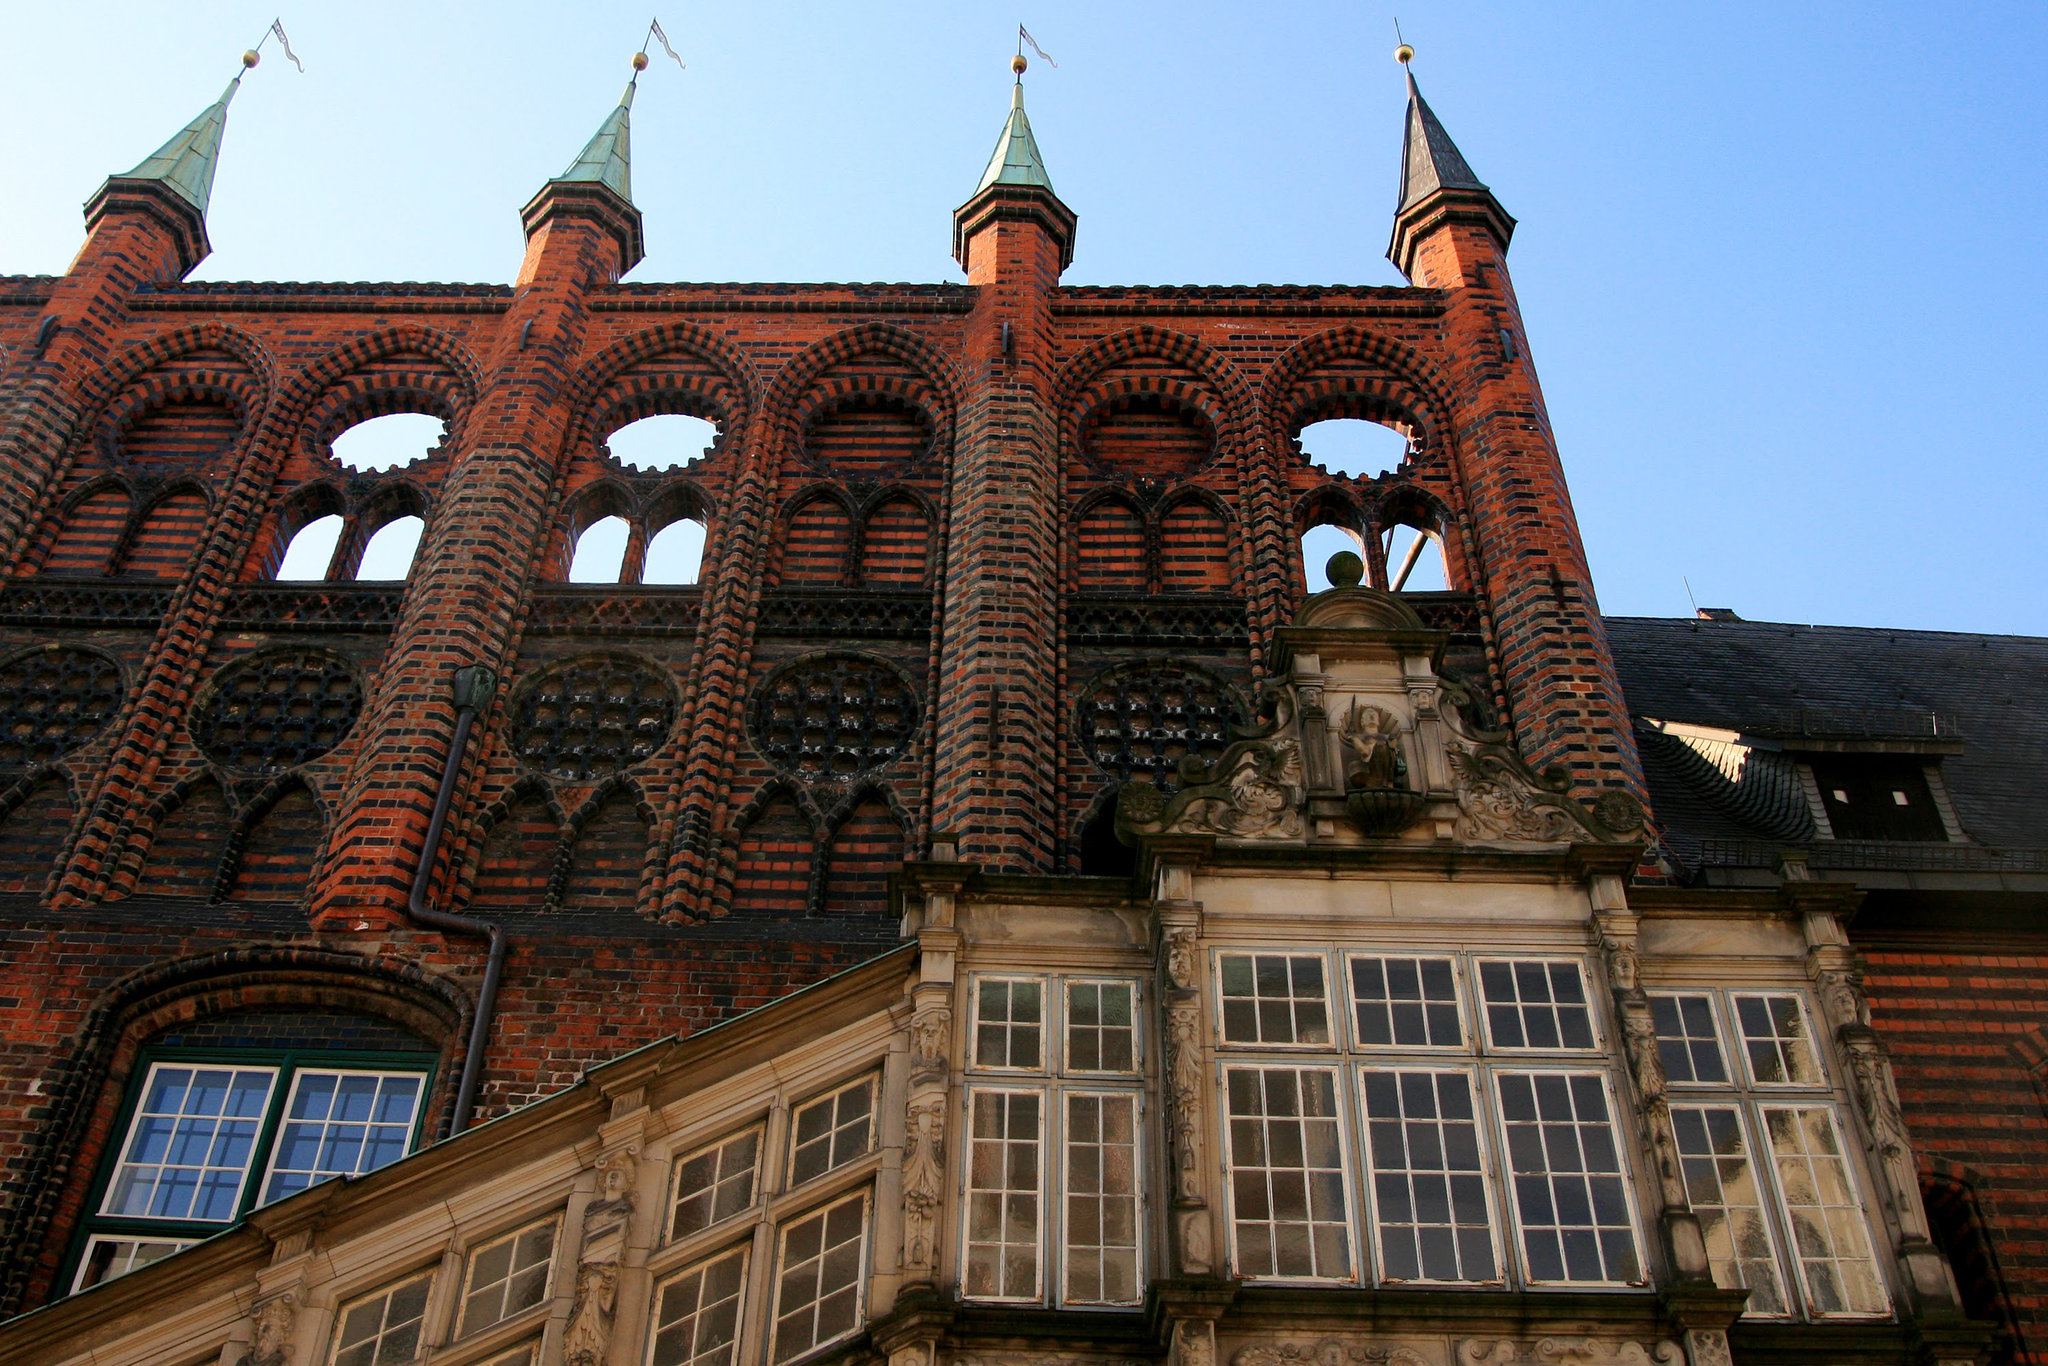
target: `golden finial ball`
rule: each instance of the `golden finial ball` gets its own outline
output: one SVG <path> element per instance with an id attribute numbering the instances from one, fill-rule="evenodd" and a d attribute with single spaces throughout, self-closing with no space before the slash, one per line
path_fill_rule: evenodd
<path id="1" fill-rule="evenodd" d="M 259 53 L 253 49 L 244 51 L 241 58 L 242 65 L 246 68 L 254 68 L 258 63 L 260 59 Z"/>
<path id="2" fill-rule="evenodd" d="M 1397 61 L 1405 66 L 1410 62 L 1415 54 L 1412 46 L 1402 42 L 1395 50 L 1394 55 Z"/>
<path id="3" fill-rule="evenodd" d="M 1028 65 L 1027 61 L 1020 53 L 1014 57 L 1011 66 L 1012 72 L 1020 76 L 1026 71 Z"/>
<path id="4" fill-rule="evenodd" d="M 649 62 L 647 54 L 642 51 L 634 54 L 631 61 L 632 69 L 637 72 L 645 70 Z"/>

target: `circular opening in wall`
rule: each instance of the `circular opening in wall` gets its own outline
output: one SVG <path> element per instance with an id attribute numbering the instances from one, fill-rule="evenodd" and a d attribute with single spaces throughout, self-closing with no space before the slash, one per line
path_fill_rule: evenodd
<path id="1" fill-rule="evenodd" d="M 361 687 L 352 668 L 340 655 L 320 649 L 299 649 L 257 655 L 225 666 L 217 673 L 195 712 L 193 736 L 205 754 L 230 768 L 280 770 L 295 767 L 330 752 L 348 735 L 361 709 Z"/>

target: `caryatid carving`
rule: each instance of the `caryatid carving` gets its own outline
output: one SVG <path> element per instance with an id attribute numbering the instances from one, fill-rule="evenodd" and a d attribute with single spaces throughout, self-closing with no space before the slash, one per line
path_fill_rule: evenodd
<path id="1" fill-rule="evenodd" d="M 936 1259 L 936 1229 L 943 1196 L 945 1161 L 945 1125 L 947 1104 L 944 1092 L 914 1098 L 907 1110 L 906 1149 L 902 1173 L 904 1197 L 904 1261 L 907 1272 L 928 1274 Z"/>
<path id="2" fill-rule="evenodd" d="M 952 1029 L 952 1011 L 943 1005 L 931 1005 L 917 1011 L 910 1024 L 910 1037 L 912 1057 L 912 1076 L 914 1080 L 945 1079 L 949 1065 L 948 1058 Z"/>
<path id="3" fill-rule="evenodd" d="M 253 1341 L 248 1366 L 287 1366 L 294 1353 L 293 1335 L 297 1321 L 298 1299 L 296 1292 L 286 1291 L 262 1303 L 255 1312 Z"/>
<path id="4" fill-rule="evenodd" d="M 609 1348 L 616 1302 L 618 1269 L 614 1262 L 584 1264 L 579 1270 L 574 1306 L 563 1340 L 563 1361 L 566 1366 L 603 1366 Z"/>

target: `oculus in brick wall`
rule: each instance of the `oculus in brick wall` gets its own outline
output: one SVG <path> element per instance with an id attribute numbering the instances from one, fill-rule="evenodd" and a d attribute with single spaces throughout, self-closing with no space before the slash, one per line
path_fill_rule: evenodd
<path id="1" fill-rule="evenodd" d="M 1082 691 L 1076 718 L 1077 735 L 1085 751 L 1098 766 L 1122 780 L 1144 775 L 1166 792 L 1176 789 L 1180 761 L 1191 757 L 1207 762 L 1218 758 L 1229 743 L 1231 726 L 1246 719 L 1245 705 L 1229 685 L 1200 668 L 1175 662 L 1146 660 L 1112 667 L 1095 676 Z"/>
<path id="2" fill-rule="evenodd" d="M 898 668 L 881 659 L 858 654 L 827 653 L 803 657 L 783 666 L 761 684 L 750 718 L 753 740 L 760 753 L 783 772 L 807 780 L 847 780 L 896 759 L 915 733 L 920 709 L 914 688 Z"/>
<path id="3" fill-rule="evenodd" d="M 649 662 L 622 655 L 597 655 L 566 661 L 547 668 L 522 687 L 513 704 L 512 740 L 515 753 L 524 764 L 557 778 L 574 781 L 602 777 L 646 760 L 661 747 L 674 723 L 677 704 L 668 674 Z"/>
<path id="4" fill-rule="evenodd" d="M 192 731 L 199 746 L 214 760 L 235 769 L 277 770 L 295 767 L 329 752 L 348 735 L 361 709 L 362 689 L 348 661 L 330 651 L 306 648 L 260 654 L 227 666 L 219 671 L 197 709 Z"/>
<path id="5" fill-rule="evenodd" d="M 25 766 L 48 762 L 83 745 L 100 733 L 119 707 L 124 691 L 120 668 L 109 656 L 85 648 L 50 644 L 22 652 L 0 664 L 0 767 Z"/>

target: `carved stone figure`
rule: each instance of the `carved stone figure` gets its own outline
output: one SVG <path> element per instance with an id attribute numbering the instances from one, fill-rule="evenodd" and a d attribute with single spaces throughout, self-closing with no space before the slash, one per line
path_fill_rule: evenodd
<path id="1" fill-rule="evenodd" d="M 904 1259 L 907 1267 L 930 1268 L 935 1256 L 935 1232 L 944 1178 L 944 1145 L 946 1102 L 943 1092 L 913 1100 L 907 1111 L 907 1150 L 903 1167 L 904 1209 Z"/>
<path id="2" fill-rule="evenodd" d="M 1343 775 L 1345 788 L 1383 790 L 1407 788 L 1407 767 L 1398 746 L 1399 723 L 1389 711 L 1354 698 L 1338 734 L 1345 754 Z"/>
<path id="3" fill-rule="evenodd" d="M 1167 1070 L 1169 1123 L 1173 1137 L 1176 1198 L 1195 1202 L 1201 1199 L 1200 1165 L 1201 1159 L 1201 1035 L 1198 1006 L 1191 1002 L 1170 1006 L 1167 1012 Z"/>
<path id="4" fill-rule="evenodd" d="M 575 1300 L 569 1324 L 563 1339 L 563 1360 L 566 1366 L 603 1366 L 611 1334 L 617 1287 L 617 1267 L 614 1263 L 585 1264 L 579 1271 Z"/>
<path id="5" fill-rule="evenodd" d="M 1181 1320 L 1175 1324 L 1173 1366 L 1215 1366 L 1215 1340 L 1213 1323 L 1196 1320 Z"/>
<path id="6" fill-rule="evenodd" d="M 296 1293 L 287 1291 L 272 1298 L 259 1306 L 255 1312 L 253 1342 L 248 1362 L 250 1366 L 287 1366 L 293 1354 L 292 1336 L 296 1325 L 298 1303 Z"/>
<path id="7" fill-rule="evenodd" d="M 1165 960 L 1168 977 L 1173 987 L 1184 992 L 1195 987 L 1198 962 L 1195 931 L 1183 928 L 1171 931 L 1167 937 Z"/>
<path id="8" fill-rule="evenodd" d="M 1733 1366 L 1732 1353 L 1724 1331 L 1695 1329 L 1686 1331 L 1685 1346 L 1688 1366 Z"/>
<path id="9" fill-rule="evenodd" d="M 1615 1341 L 1591 1338 L 1553 1338 L 1543 1338 L 1533 1343 L 1481 1339 L 1467 1340 L 1459 1345 L 1455 1358 L 1463 1366 L 1504 1366 L 1512 1362 L 1539 1362 L 1567 1366 L 1678 1366 L 1686 1360 L 1678 1343 L 1665 1339 L 1647 1345 L 1633 1340 Z"/>
<path id="10" fill-rule="evenodd" d="M 910 1023 L 910 1036 L 913 1057 L 912 1076 L 918 1079 L 946 1076 L 948 1068 L 948 1056 L 952 1027 L 952 1011 L 942 1006 L 931 1006 L 917 1012 Z"/>

